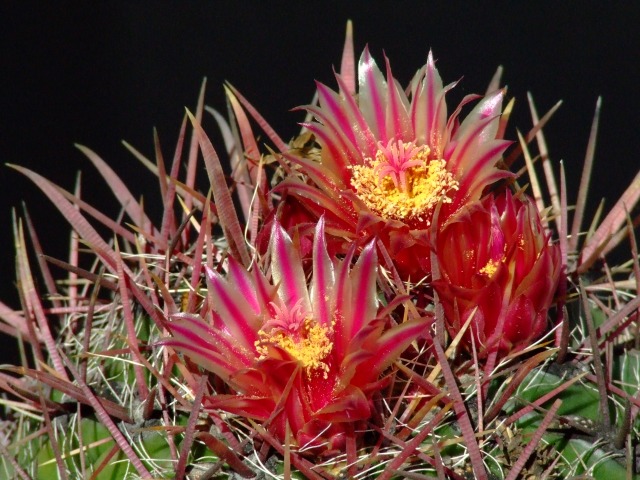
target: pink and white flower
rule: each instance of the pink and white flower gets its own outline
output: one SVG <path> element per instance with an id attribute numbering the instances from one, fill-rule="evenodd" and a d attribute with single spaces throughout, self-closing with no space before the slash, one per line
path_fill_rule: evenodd
<path id="1" fill-rule="evenodd" d="M 505 91 L 499 88 L 481 99 L 463 120 L 459 119 L 462 107 L 481 97 L 469 94 L 452 113 L 448 114 L 445 95 L 455 84 L 444 86 L 430 52 L 426 64 L 416 74 L 405 92 L 393 77 L 389 62 L 386 58 L 386 79 L 366 48 L 358 64 L 358 90 L 349 83 L 348 76 L 336 75 L 338 91 L 334 91 L 321 83 L 317 84 L 319 105 L 304 107 L 318 120 L 304 125 L 313 134 L 321 148 L 320 161 L 300 155 L 286 155 L 290 162 L 303 172 L 309 181 L 291 175 L 277 189 L 294 195 L 306 206 L 310 217 L 325 215 L 328 231 L 363 244 L 376 236 L 382 240 L 400 272 L 415 279 L 430 273 L 429 260 L 431 223 L 435 210 L 439 209 L 439 224 L 467 203 L 480 199 L 486 186 L 512 174 L 496 166 L 509 142 L 502 139 L 501 109 Z"/>
<path id="2" fill-rule="evenodd" d="M 283 442 L 288 424 L 299 449 L 319 448 L 324 451 L 340 450 L 354 423 L 366 422 L 374 412 L 372 394 L 384 384 L 383 373 L 424 330 L 426 323 L 418 319 L 396 324 L 389 312 L 402 298 L 384 308 L 379 305 L 376 283 L 377 271 L 377 253 L 372 243 L 366 246 L 352 267 L 354 248 L 341 260 L 328 255 L 324 230 L 324 219 L 320 218 L 316 228 L 312 256 L 311 277 L 308 283 L 303 267 L 299 243 L 292 240 L 278 222 L 274 223 L 269 249 L 270 265 L 264 272 L 255 267 L 248 272 L 230 258 L 226 276 L 207 268 L 207 299 L 199 315 L 181 314 L 174 316 L 169 324 L 171 337 L 164 342 L 221 379 L 225 389 L 205 399 L 205 406 L 258 420 L 274 435 Z"/>

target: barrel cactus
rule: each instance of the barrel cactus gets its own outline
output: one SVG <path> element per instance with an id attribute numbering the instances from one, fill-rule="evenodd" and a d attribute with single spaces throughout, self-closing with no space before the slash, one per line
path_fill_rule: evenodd
<path id="1" fill-rule="evenodd" d="M 297 137 L 285 143 L 243 95 L 228 85 L 229 119 L 204 105 L 204 84 L 195 109 L 186 113 L 170 162 L 158 144 L 150 156 L 125 144 L 156 180 L 164 215 L 155 224 L 133 192 L 95 151 L 78 146 L 112 190 L 123 215 L 111 219 L 84 201 L 79 191 L 65 191 L 37 173 L 15 164 L 10 166 L 33 182 L 71 225 L 69 258 L 50 258 L 42 228 L 31 222 L 27 207 L 13 218 L 19 308 L 0 304 L 0 327 L 20 344 L 21 364 L 0 366 L 3 418 L 0 424 L 0 479 L 28 479 L 407 478 L 580 478 L 639 479 L 640 335 L 638 328 L 640 266 L 636 236 L 640 173 L 606 215 L 585 223 L 584 213 L 600 110 L 598 101 L 577 200 L 568 199 L 564 166 L 548 158 L 542 132 L 553 111 L 540 118 L 531 99 L 532 128 L 513 142 L 506 137 L 506 125 L 513 105 L 496 75 L 483 95 L 468 95 L 451 114 L 444 95 L 455 86 L 442 84 L 432 53 L 407 85 L 394 78 L 388 59 L 383 73 L 367 48 L 356 62 L 349 23 L 336 90 L 317 84 L 318 103 L 302 107 L 309 115 Z M 213 115 L 221 133 L 222 143 L 215 148 L 201 124 L 204 115 Z M 209 190 L 198 190 L 197 172 L 207 172 Z"/>

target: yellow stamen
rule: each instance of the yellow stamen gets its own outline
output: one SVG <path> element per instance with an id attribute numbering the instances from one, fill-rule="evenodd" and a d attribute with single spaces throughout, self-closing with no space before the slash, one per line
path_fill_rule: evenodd
<path id="1" fill-rule="evenodd" d="M 489 259 L 485 265 L 485 266 L 480 269 L 477 273 L 487 275 L 491 280 L 496 273 L 498 268 L 501 263 L 505 263 L 506 259 L 507 244 L 505 243 L 503 247 L 503 252 L 499 259 Z"/>
<path id="2" fill-rule="evenodd" d="M 486 275 L 490 278 L 492 278 L 495 274 L 497 270 L 500 263 L 500 261 L 498 261 L 490 259 L 485 266 L 480 269 L 478 273 Z"/>
<path id="3" fill-rule="evenodd" d="M 297 360 L 310 376 L 312 371 L 317 369 L 322 370 L 325 379 L 330 367 L 323 361 L 332 350 L 333 344 L 329 338 L 330 330 L 307 317 L 298 331 L 293 336 L 286 331 L 279 328 L 274 328 L 267 332 L 259 330 L 259 340 L 255 342 L 256 351 L 260 354 L 259 360 L 266 359 L 269 355 L 269 345 L 277 345 Z"/>
<path id="4" fill-rule="evenodd" d="M 351 183 L 359 198 L 374 212 L 383 218 L 414 222 L 419 221 L 427 227 L 430 223 L 431 214 L 439 202 L 451 203 L 450 192 L 458 189 L 458 183 L 446 168 L 445 159 L 428 160 L 429 148 L 425 146 L 419 148 L 410 143 L 401 145 L 401 149 L 389 147 L 377 151 L 375 159 L 367 159 L 364 165 L 354 166 Z M 410 158 L 398 158 L 402 152 L 410 152 Z M 393 157 L 389 157 L 391 151 Z"/>

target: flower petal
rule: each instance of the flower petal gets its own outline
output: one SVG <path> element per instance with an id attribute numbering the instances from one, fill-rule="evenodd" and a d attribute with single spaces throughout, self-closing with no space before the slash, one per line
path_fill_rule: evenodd
<path id="1" fill-rule="evenodd" d="M 350 281 L 353 285 L 351 290 L 352 296 L 351 302 L 352 306 L 352 310 L 349 337 L 353 337 L 366 324 L 369 319 L 374 319 L 378 305 L 376 290 L 377 256 L 374 242 L 370 242 L 363 250 L 356 264 L 352 270 L 350 277 Z"/>
<path id="2" fill-rule="evenodd" d="M 324 217 L 321 217 L 317 224 L 314 241 L 313 252 L 313 275 L 310 290 L 311 301 L 314 317 L 319 324 L 329 328 L 331 324 L 333 316 L 332 306 L 334 297 L 333 290 L 335 282 L 335 277 L 334 266 L 330 259 L 327 251 L 324 228 Z"/>
<path id="3" fill-rule="evenodd" d="M 387 83 L 384 78 L 375 61 L 371 56 L 367 46 L 359 61 L 358 73 L 359 83 L 359 107 L 369 127 L 375 138 L 386 145 L 390 139 L 387 134 L 386 121 L 386 115 L 387 103 L 386 98 Z"/>
<path id="4" fill-rule="evenodd" d="M 248 290 L 238 290 L 239 285 L 229 284 L 220 274 L 205 266 L 209 301 L 213 311 L 217 313 L 231 335 L 236 339 L 247 349 L 252 349 L 257 337 L 258 316 L 251 305 L 258 305 L 255 292 L 250 285 L 244 285 Z"/>
<path id="5" fill-rule="evenodd" d="M 294 245 L 290 237 L 278 222 L 274 222 L 270 249 L 271 255 L 271 271 L 274 283 L 279 286 L 278 290 L 278 294 L 284 305 L 287 309 L 293 309 L 299 302 L 307 313 L 311 313 L 311 307 L 304 273 L 299 252 L 298 247 Z"/>

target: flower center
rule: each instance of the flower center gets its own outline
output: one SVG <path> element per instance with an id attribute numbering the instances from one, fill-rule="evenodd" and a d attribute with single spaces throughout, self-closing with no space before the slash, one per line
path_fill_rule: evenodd
<path id="1" fill-rule="evenodd" d="M 458 189 L 458 183 L 446 169 L 445 159 L 428 160 L 430 149 L 425 145 L 418 147 L 413 142 L 405 143 L 401 140 L 391 140 L 386 147 L 379 142 L 375 158 L 367 158 L 364 165 L 354 166 L 351 183 L 359 198 L 375 213 L 382 217 L 413 222 L 418 221 L 429 226 L 431 213 L 438 203 L 451 203 L 450 192 Z"/>
<path id="2" fill-rule="evenodd" d="M 263 360 L 269 357 L 269 346 L 274 345 L 279 347 L 300 363 L 310 377 L 313 370 L 322 370 L 325 379 L 329 370 L 327 363 L 323 361 L 332 350 L 333 344 L 330 338 L 331 330 L 319 324 L 305 314 L 297 304 L 289 313 L 271 303 L 276 313 L 272 319 L 268 321 L 258 333 L 260 339 L 255 342 L 256 351 L 260 355 L 257 360 Z"/>
<path id="3" fill-rule="evenodd" d="M 478 273 L 486 275 L 489 279 L 493 278 L 493 277 L 497 271 L 500 262 L 501 261 L 497 260 L 490 259 L 485 266 L 480 269 Z"/>

